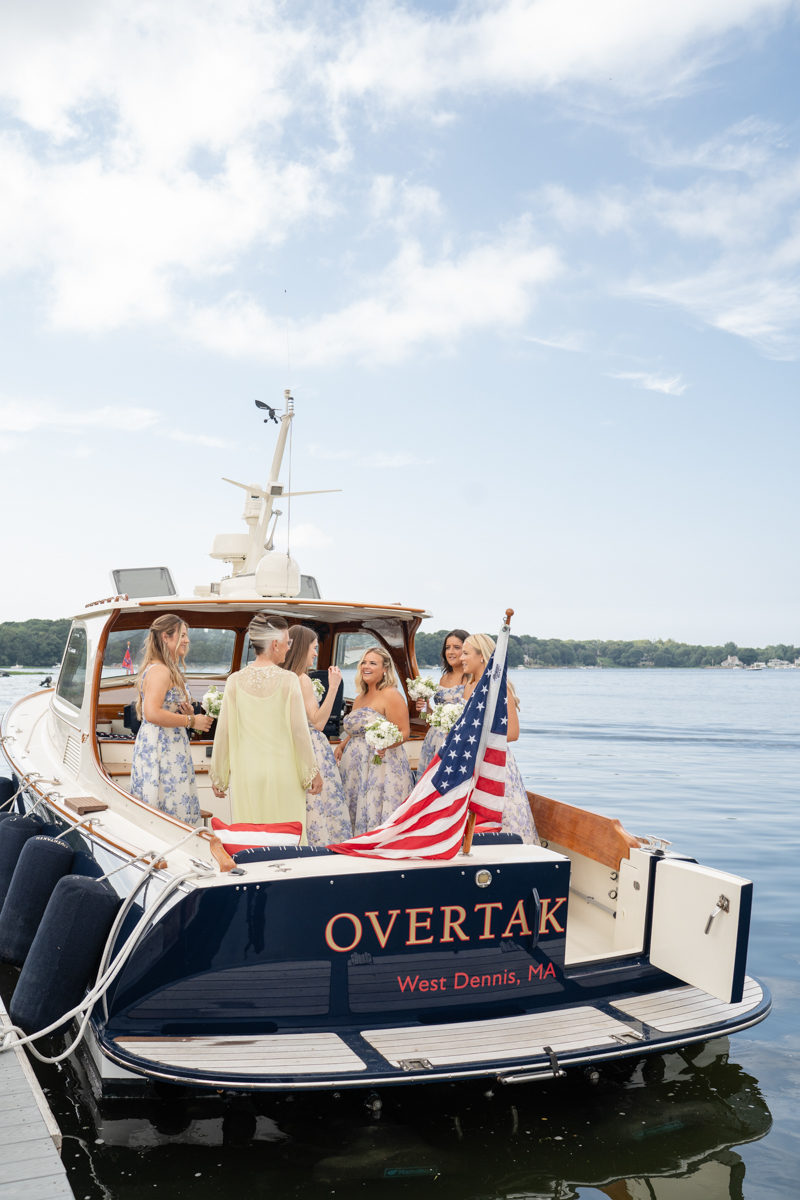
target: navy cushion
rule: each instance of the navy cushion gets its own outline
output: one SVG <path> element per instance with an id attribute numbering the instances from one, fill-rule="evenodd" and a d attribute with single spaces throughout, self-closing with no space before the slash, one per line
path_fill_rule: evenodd
<path id="1" fill-rule="evenodd" d="M 500 832 L 485 832 L 475 834 L 473 840 L 473 844 L 491 846 L 524 844 L 521 836 L 513 834 Z"/>
<path id="2" fill-rule="evenodd" d="M 236 853 L 232 856 L 237 863 L 243 865 L 276 859 L 286 859 L 327 855 L 334 853 L 325 847 L 288 845 L 290 846 L 270 846 L 243 850 Z"/>

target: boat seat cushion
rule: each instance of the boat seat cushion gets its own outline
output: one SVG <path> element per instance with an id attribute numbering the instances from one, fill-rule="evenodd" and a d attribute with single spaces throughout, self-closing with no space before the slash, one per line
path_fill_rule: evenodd
<path id="1" fill-rule="evenodd" d="M 494 846 L 524 844 L 521 835 L 500 832 L 476 832 L 473 838 L 473 844 L 477 845 Z"/>
<path id="2" fill-rule="evenodd" d="M 258 848 L 245 849 L 234 853 L 233 857 L 238 864 L 242 865 L 275 859 L 285 859 L 329 855 L 333 853 L 328 847 L 289 845 L 280 846 L 272 845 Z"/>
<path id="3" fill-rule="evenodd" d="M 216 817 L 212 817 L 211 823 L 214 834 L 219 837 L 228 853 L 233 855 L 238 851 L 284 844 L 298 844 L 303 833 L 302 822 L 292 822 L 265 824 L 242 822 L 228 825 Z"/>
<path id="4" fill-rule="evenodd" d="M 335 853 L 326 847 L 290 845 L 278 846 L 273 845 L 258 848 L 246 849 L 233 854 L 235 861 L 241 865 L 282 858 L 319 856 Z M 473 837 L 473 844 L 493 846 L 517 844 L 522 844 L 522 839 L 519 835 L 494 832 L 478 834 Z"/>

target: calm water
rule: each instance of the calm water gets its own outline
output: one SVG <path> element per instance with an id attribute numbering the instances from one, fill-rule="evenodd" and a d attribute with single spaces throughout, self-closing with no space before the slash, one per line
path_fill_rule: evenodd
<path id="1" fill-rule="evenodd" d="M 606 1196 L 614 1200 L 783 1200 L 798 1195 L 800 950 L 796 892 L 800 835 L 800 672 L 622 671 L 513 671 L 523 708 L 523 734 L 515 750 L 528 787 L 618 817 L 631 832 L 662 835 L 703 863 L 744 875 L 756 882 L 749 970 L 767 981 L 776 1000 L 772 1016 L 752 1031 L 678 1053 L 630 1061 L 592 1086 L 581 1074 L 553 1084 L 493 1088 L 485 1084 L 383 1090 L 381 1119 L 375 1122 L 365 1108 L 366 1093 L 239 1098 L 216 1095 L 190 1101 L 168 1093 L 156 1104 L 108 1104 L 99 1112 L 72 1068 L 42 1070 L 42 1079 L 65 1136 L 63 1156 L 77 1197 L 129 1200 L 155 1196 L 214 1200 L 241 1195 L 312 1200 L 333 1195 L 378 1198 L 427 1194 L 447 1200 L 560 1200 Z M 0 706 L 31 688 L 20 679 L 0 679 Z M 0 982 L 6 997 L 15 974 L 6 968 Z"/>

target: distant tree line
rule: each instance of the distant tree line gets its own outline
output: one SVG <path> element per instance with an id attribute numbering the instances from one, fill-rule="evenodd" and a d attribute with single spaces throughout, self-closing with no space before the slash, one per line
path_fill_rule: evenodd
<path id="1" fill-rule="evenodd" d="M 717 646 L 692 645 L 668 640 L 617 641 L 540 639 L 529 635 L 511 635 L 509 643 L 509 666 L 514 667 L 526 665 L 553 667 L 598 666 L 624 668 L 656 667 L 663 668 L 718 666 L 728 655 L 735 655 L 745 664 L 773 659 L 793 661 L 800 656 L 800 646 L 777 644 L 764 647 L 741 647 L 732 642 Z M 68 619 L 51 620 L 34 619 L 23 622 L 0 623 L 0 667 L 16 665 L 38 668 L 51 668 L 61 661 L 71 623 Z M 213 630 L 193 630 L 190 656 L 194 664 L 221 660 L 229 654 L 232 635 Z M 432 633 L 418 631 L 415 643 L 418 665 L 428 669 L 439 668 L 439 655 L 447 630 Z M 115 661 L 124 647 L 114 647 L 111 656 Z M 135 635 L 130 633 L 135 662 L 137 648 Z"/>
<path id="2" fill-rule="evenodd" d="M 0 665 L 6 667 L 19 664 L 26 667 L 49 668 L 60 663 L 71 624 L 69 619 L 50 620 L 33 619 L 23 622 L 5 622 L 0 625 Z"/>
<path id="3" fill-rule="evenodd" d="M 692 645 L 668 640 L 646 640 L 627 641 L 542 639 L 527 635 L 512 635 L 509 641 L 508 661 L 511 667 L 525 665 L 553 667 L 597 666 L 623 668 L 686 668 L 718 665 L 731 654 L 747 665 L 757 661 L 780 659 L 792 662 L 800 656 L 800 646 L 779 644 L 762 647 L 741 647 L 732 642 L 717 646 Z M 440 665 L 439 655 L 447 630 L 432 633 L 417 632 L 415 643 L 418 664 L 430 669 Z"/>

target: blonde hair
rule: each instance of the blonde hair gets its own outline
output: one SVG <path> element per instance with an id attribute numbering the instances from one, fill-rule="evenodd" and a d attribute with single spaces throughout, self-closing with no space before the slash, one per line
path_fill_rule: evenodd
<path id="1" fill-rule="evenodd" d="M 495 642 L 487 634 L 472 634 L 465 639 L 464 644 L 469 644 L 471 648 L 483 657 L 485 664 L 488 664 L 490 658 L 495 649 Z M 520 708 L 520 702 L 513 685 L 510 680 L 507 680 L 508 690 L 513 700 L 518 711 Z M 467 675 L 466 679 L 470 682 L 474 682 L 472 675 Z"/>
<path id="2" fill-rule="evenodd" d="M 142 688 L 145 670 L 153 663 L 159 663 L 167 668 L 173 685 L 189 700 L 186 684 L 177 662 L 169 653 L 163 641 L 163 634 L 173 637 L 176 627 L 188 627 L 181 618 L 173 614 L 165 614 L 155 619 L 150 628 L 145 644 L 143 657 L 136 680 L 136 710 L 138 718 L 142 719 Z"/>
<path id="3" fill-rule="evenodd" d="M 382 690 L 387 687 L 397 687 L 397 679 L 392 658 L 382 646 L 373 646 L 364 651 L 359 661 L 355 678 L 355 683 L 358 694 L 365 694 L 369 690 L 362 679 L 361 666 L 367 654 L 373 653 L 380 658 L 384 668 L 384 674 L 382 680 L 377 686 L 377 690 Z"/>

